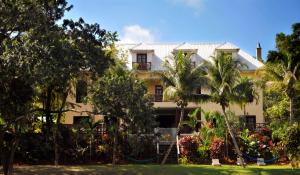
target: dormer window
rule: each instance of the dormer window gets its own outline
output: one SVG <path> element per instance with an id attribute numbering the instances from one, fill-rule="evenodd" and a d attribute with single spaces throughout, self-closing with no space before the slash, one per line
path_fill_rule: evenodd
<path id="1" fill-rule="evenodd" d="M 138 70 L 151 70 L 151 62 L 152 56 L 154 53 L 154 51 L 152 47 L 143 43 L 141 43 L 130 49 L 130 50 L 133 56 L 133 59 L 132 66 Z"/>
<path id="2" fill-rule="evenodd" d="M 197 48 L 196 48 L 192 45 L 188 43 L 185 43 L 185 42 L 181 44 L 174 48 L 173 52 L 176 53 L 180 51 L 181 51 L 183 52 L 185 56 L 189 54 L 197 53 Z"/>
<path id="3" fill-rule="evenodd" d="M 233 57 L 235 57 L 238 52 L 239 52 L 239 48 L 236 46 L 230 43 L 226 42 L 220 45 L 216 48 L 215 52 L 217 55 L 221 53 L 223 53 L 231 55 Z"/>
<path id="4" fill-rule="evenodd" d="M 136 56 L 136 62 L 133 62 L 133 67 L 134 67 L 139 70 L 151 70 L 151 62 L 148 62 L 147 55 L 147 53 L 137 53 Z"/>

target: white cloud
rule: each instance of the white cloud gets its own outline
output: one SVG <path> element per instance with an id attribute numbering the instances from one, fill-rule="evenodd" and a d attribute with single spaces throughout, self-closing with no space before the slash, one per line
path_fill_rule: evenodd
<path id="1" fill-rule="evenodd" d="M 154 42 L 155 38 L 153 33 L 150 29 L 144 28 L 139 25 L 135 24 L 137 25 L 133 25 L 125 26 L 123 29 L 123 34 L 121 37 L 121 41 L 119 42 L 125 43 L 129 43 L 146 42 L 144 43 Z"/>
<path id="2" fill-rule="evenodd" d="M 194 11 L 195 9 L 195 13 L 200 13 L 198 12 L 202 9 L 203 5 L 203 1 L 205 0 L 168 0 L 175 4 L 182 4 L 188 7 L 193 9 Z"/>

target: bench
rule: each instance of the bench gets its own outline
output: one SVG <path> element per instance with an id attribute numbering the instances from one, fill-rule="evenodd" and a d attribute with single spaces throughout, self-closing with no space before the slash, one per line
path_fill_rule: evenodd
<path id="1" fill-rule="evenodd" d="M 265 166 L 267 164 L 264 162 L 264 158 L 257 158 L 257 165 L 260 166 Z"/>
<path id="2" fill-rule="evenodd" d="M 219 159 L 212 159 L 212 165 L 215 166 L 221 166 L 220 161 L 219 163 Z"/>

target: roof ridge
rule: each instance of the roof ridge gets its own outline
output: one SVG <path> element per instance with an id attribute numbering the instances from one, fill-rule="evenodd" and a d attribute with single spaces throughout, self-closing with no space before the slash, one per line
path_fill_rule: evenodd
<path id="1" fill-rule="evenodd" d="M 142 43 L 146 45 L 162 45 L 166 44 L 171 45 L 179 45 L 179 46 L 184 44 L 188 44 L 186 43 L 193 45 L 211 45 L 222 44 L 229 43 L 231 42 L 226 42 L 222 41 L 224 42 L 143 42 L 127 43 L 117 42 L 117 44 L 124 45 L 135 45 L 142 44 Z"/>

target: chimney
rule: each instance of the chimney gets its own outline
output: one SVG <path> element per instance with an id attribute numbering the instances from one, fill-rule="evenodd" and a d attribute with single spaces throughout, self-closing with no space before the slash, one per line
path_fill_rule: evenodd
<path id="1" fill-rule="evenodd" d="M 263 62 L 262 57 L 262 49 L 260 43 L 258 42 L 256 50 L 256 59 L 262 62 Z"/>

